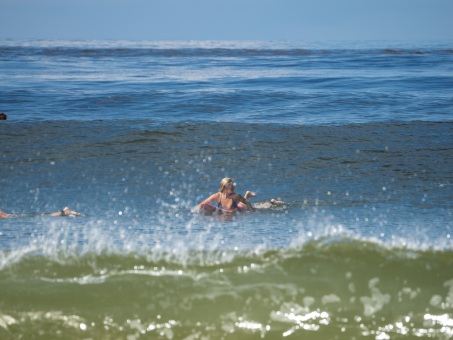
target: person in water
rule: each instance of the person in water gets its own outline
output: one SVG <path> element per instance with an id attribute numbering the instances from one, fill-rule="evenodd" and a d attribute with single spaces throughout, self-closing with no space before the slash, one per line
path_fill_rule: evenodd
<path id="1" fill-rule="evenodd" d="M 67 206 L 60 211 L 52 213 L 46 214 L 35 214 L 35 216 L 50 216 L 54 217 L 65 216 L 70 217 L 81 216 L 81 214 L 75 211 L 70 210 Z M 0 218 L 6 218 L 21 217 L 34 216 L 31 214 L 9 214 L 2 211 L 0 211 Z"/>
<path id="2" fill-rule="evenodd" d="M 229 213 L 247 211 L 254 211 L 255 209 L 264 209 L 272 207 L 274 205 L 284 204 L 282 201 L 273 199 L 269 202 L 265 202 L 257 204 L 254 207 L 248 200 L 248 198 L 257 196 L 253 192 L 247 191 L 243 197 L 235 192 L 235 184 L 233 179 L 229 178 L 223 178 L 220 183 L 220 187 L 218 192 L 212 195 L 199 204 L 197 206 L 195 210 L 198 211 L 214 212 L 215 211 Z M 212 202 L 216 202 L 217 206 L 211 205 Z"/>

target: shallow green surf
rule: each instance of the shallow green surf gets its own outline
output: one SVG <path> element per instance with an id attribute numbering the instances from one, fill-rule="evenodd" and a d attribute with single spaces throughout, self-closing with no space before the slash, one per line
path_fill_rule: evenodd
<path id="1" fill-rule="evenodd" d="M 297 339 L 349 339 L 450 338 L 453 334 L 453 252 L 449 250 L 413 250 L 405 248 L 391 248 L 367 241 L 328 237 L 308 242 L 300 247 L 249 252 L 236 251 L 192 252 L 183 256 L 158 252 L 121 254 L 105 252 L 66 253 L 50 256 L 37 252 L 25 253 L 13 259 L 11 253 L 3 253 L 4 264 L 0 272 L 0 339 L 28 338 L 121 339 L 155 338 L 170 339 L 278 339 L 282 338 Z"/>

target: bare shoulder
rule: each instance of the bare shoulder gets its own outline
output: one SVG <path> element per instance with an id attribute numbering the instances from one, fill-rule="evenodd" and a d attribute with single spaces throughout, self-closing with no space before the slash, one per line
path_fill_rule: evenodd
<path id="1" fill-rule="evenodd" d="M 213 194 L 210 196 L 210 199 L 218 201 L 220 198 L 220 192 L 217 192 Z"/>
<path id="2" fill-rule="evenodd" d="M 206 204 L 210 203 L 214 201 L 219 201 L 220 199 L 220 192 L 217 192 L 213 194 L 203 201 L 201 204 Z"/>

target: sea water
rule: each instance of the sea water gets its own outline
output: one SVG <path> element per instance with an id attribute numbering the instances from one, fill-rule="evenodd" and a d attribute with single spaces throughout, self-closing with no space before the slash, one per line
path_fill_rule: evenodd
<path id="1" fill-rule="evenodd" d="M 0 338 L 225 339 L 362 339 L 449 338 L 453 337 L 453 43 L 364 42 L 344 43 L 172 41 L 2 41 L 0 45 L 0 112 L 8 113 L 8 120 L 0 122 L 0 210 L 20 216 L 0 221 Z M 257 212 L 207 216 L 192 212 L 193 207 L 218 189 L 222 177 L 233 177 L 238 192 L 255 191 L 252 204 L 280 197 L 286 204 Z M 84 216 L 73 218 L 41 216 L 68 206 Z"/>

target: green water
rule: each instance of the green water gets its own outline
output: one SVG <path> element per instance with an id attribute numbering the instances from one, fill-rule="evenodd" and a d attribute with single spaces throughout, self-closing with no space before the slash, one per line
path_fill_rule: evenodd
<path id="1" fill-rule="evenodd" d="M 172 339 L 298 339 L 302 338 L 317 339 L 378 339 L 423 338 L 449 339 L 453 334 L 453 252 L 386 247 L 376 243 L 347 239 L 325 238 L 308 242 L 300 247 L 246 253 L 239 251 L 192 252 L 183 260 L 171 254 L 156 254 L 151 251 L 147 254 L 67 253 L 51 257 L 36 253 L 23 254 L 17 261 L 11 261 L 0 270 L 0 335 L 2 339 L 30 338 L 99 339 L 137 339 L 141 338 Z"/>

